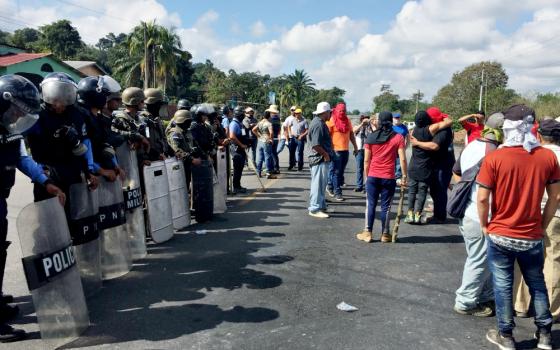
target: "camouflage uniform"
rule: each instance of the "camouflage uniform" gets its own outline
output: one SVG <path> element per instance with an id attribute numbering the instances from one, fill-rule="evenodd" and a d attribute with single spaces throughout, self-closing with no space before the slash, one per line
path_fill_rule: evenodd
<path id="1" fill-rule="evenodd" d="M 170 147 L 175 153 L 178 158 L 183 160 L 185 171 L 185 175 L 187 184 L 187 188 L 190 188 L 191 176 L 191 171 L 193 156 L 193 151 L 192 136 L 190 130 L 183 130 L 180 126 L 175 125 L 167 129 L 167 141 Z"/>
<path id="2" fill-rule="evenodd" d="M 149 133 L 150 151 L 149 156 L 151 160 L 159 160 L 160 155 L 163 154 L 167 156 L 173 156 L 174 154 L 168 143 L 167 143 L 165 130 L 162 122 L 161 118 L 152 116 L 148 111 L 140 111 L 140 117 L 145 123 L 149 129 Z"/>
<path id="3" fill-rule="evenodd" d="M 137 116 L 133 116 L 125 110 L 120 110 L 113 113 L 113 118 L 111 128 L 112 131 L 120 135 L 130 143 L 139 142 L 146 136 L 146 125 L 141 118 Z M 148 154 L 146 154 L 142 148 L 137 149 L 137 156 L 140 167 L 144 160 L 149 160 Z"/>

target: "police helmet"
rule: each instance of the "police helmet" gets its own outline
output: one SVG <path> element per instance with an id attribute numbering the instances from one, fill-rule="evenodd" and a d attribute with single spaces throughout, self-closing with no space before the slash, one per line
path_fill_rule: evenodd
<path id="1" fill-rule="evenodd" d="M 129 87 L 122 92 L 122 98 L 123 104 L 124 104 L 128 106 L 137 106 L 141 104 L 145 100 L 145 96 L 143 90 L 137 87 Z"/>
<path id="2" fill-rule="evenodd" d="M 0 77 L 0 124 L 10 133 L 20 133 L 30 128 L 38 119 L 38 113 L 40 109 L 40 95 L 38 90 L 32 82 L 22 76 L 10 74 Z"/>
<path id="3" fill-rule="evenodd" d="M 78 102 L 79 102 L 90 107 L 102 108 L 105 104 L 109 96 L 120 91 L 120 85 L 114 79 L 109 76 L 92 76 L 81 79 L 78 85 Z"/>
<path id="4" fill-rule="evenodd" d="M 209 116 L 215 113 L 216 113 L 215 109 L 213 105 L 208 103 L 204 103 L 200 105 L 199 106 L 196 111 L 196 114 L 200 114 Z"/>
<path id="5" fill-rule="evenodd" d="M 60 72 L 56 72 L 47 74 L 40 85 L 42 95 L 42 99 L 46 104 L 68 106 L 72 105 L 76 102 L 77 94 L 77 84 L 68 74 Z"/>
<path id="6" fill-rule="evenodd" d="M 180 99 L 177 104 L 177 109 L 180 110 L 188 110 L 192 107 L 191 106 L 190 102 L 186 99 Z"/>
<path id="7" fill-rule="evenodd" d="M 245 109 L 241 106 L 236 106 L 234 109 L 234 115 L 235 117 L 239 117 L 244 116 L 245 112 Z"/>

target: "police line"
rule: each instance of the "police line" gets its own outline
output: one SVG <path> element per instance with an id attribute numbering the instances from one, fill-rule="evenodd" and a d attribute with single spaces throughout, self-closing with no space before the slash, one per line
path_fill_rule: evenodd
<path id="1" fill-rule="evenodd" d="M 85 180 L 71 186 L 69 192 L 69 216 L 56 198 L 35 202 L 25 207 L 18 216 L 17 225 L 23 256 L 23 265 L 28 287 L 34 303 L 42 339 L 49 348 L 56 348 L 77 338 L 89 325 L 89 320 L 86 299 L 100 290 L 103 281 L 123 276 L 131 270 L 133 260 L 145 257 L 147 252 L 146 240 L 149 236 L 155 244 L 164 242 L 172 238 L 175 232 L 186 230 L 190 224 L 191 206 L 183 162 L 172 158 L 143 167 L 144 186 L 140 186 L 140 177 L 135 151 L 126 144 L 117 149 L 118 160 L 126 172 L 126 179 L 113 182 L 102 180 L 96 191 L 90 191 Z M 194 177 L 193 190 L 195 196 L 204 196 L 192 205 L 210 210 L 201 221 L 212 215 L 215 207 L 220 213 L 226 210 L 223 185 L 215 179 L 224 179 L 223 174 L 216 176 L 211 163 L 207 162 L 198 169 L 192 169 L 208 175 L 201 177 Z M 210 190 L 211 198 L 203 195 L 197 185 Z M 225 167 L 220 163 L 219 170 L 225 171 Z M 224 203 L 214 203 L 215 199 Z"/>

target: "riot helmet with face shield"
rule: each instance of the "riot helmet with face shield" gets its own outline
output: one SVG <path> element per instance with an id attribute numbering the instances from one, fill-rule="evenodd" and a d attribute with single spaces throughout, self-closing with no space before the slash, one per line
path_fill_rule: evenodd
<path id="1" fill-rule="evenodd" d="M 40 84 L 42 100 L 48 105 L 52 107 L 57 113 L 62 113 L 67 107 L 72 105 L 76 102 L 77 96 L 77 84 L 68 74 L 60 72 L 54 72 L 47 75 Z"/>
<path id="2" fill-rule="evenodd" d="M 9 134 L 18 134 L 25 131 L 35 124 L 38 119 L 38 113 L 40 109 L 40 95 L 38 90 L 32 82 L 22 76 L 10 74 L 6 75 L 0 77 L 0 124 Z"/>
<path id="3" fill-rule="evenodd" d="M 98 108 L 103 108 L 107 101 L 108 97 L 115 93 L 119 93 L 121 88 L 119 83 L 109 76 L 105 75 L 106 76 L 95 76 L 83 78 L 78 85 L 78 102 L 89 107 Z"/>

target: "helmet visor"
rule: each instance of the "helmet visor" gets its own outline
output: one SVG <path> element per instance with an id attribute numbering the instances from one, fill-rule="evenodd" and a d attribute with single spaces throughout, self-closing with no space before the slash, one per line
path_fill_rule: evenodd
<path id="1" fill-rule="evenodd" d="M 7 111 L 3 114 L 1 119 L 1 123 L 6 129 L 10 134 L 20 134 L 24 132 L 33 126 L 39 118 L 38 114 L 33 113 L 22 103 L 18 103 L 13 99 L 11 104 Z"/>
<path id="2" fill-rule="evenodd" d="M 75 84 L 67 82 L 55 80 L 45 82 L 41 87 L 42 89 L 42 97 L 43 101 L 49 104 L 54 105 L 59 105 L 68 106 L 72 105 L 76 102 L 77 92 L 77 88 Z"/>
<path id="3" fill-rule="evenodd" d="M 111 94 L 114 94 L 120 92 L 121 88 L 120 84 L 114 79 L 108 75 L 104 75 L 99 77 L 99 84 Z"/>

